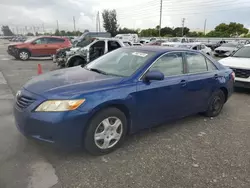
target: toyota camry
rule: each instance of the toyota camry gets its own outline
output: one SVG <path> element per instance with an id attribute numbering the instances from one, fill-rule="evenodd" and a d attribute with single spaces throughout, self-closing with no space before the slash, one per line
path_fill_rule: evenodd
<path id="1" fill-rule="evenodd" d="M 234 81 L 234 74 L 232 70 L 225 67 L 210 57 L 197 51 L 186 49 L 146 46 L 141 47 L 126 47 L 115 50 L 95 60 L 87 65 L 53 71 L 36 77 L 27 82 L 17 93 L 14 106 L 14 114 L 17 127 L 21 133 L 27 137 L 60 146 L 74 148 L 84 148 L 89 152 L 96 155 L 106 154 L 118 148 L 122 143 L 126 135 L 176 119 L 198 113 L 202 113 L 207 116 L 212 117 L 219 115 L 225 103 L 232 94 Z"/>

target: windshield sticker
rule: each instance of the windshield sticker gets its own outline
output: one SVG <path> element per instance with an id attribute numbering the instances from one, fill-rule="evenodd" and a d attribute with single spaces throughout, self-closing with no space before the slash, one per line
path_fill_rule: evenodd
<path id="1" fill-rule="evenodd" d="M 133 52 L 132 55 L 143 57 L 145 57 L 149 54 L 138 52 Z"/>

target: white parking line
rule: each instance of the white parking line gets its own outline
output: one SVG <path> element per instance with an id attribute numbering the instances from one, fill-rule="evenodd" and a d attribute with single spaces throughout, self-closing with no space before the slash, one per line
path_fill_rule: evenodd
<path id="1" fill-rule="evenodd" d="M 7 84 L 7 82 L 2 73 L 1 71 L 0 73 L 0 84 Z"/>
<path id="2" fill-rule="evenodd" d="M 37 161 L 37 162 L 31 165 L 31 169 L 32 173 L 31 177 L 29 177 L 29 183 L 28 188 L 50 188 L 58 183 L 58 178 L 55 173 L 55 170 L 52 165 L 44 161 Z"/>

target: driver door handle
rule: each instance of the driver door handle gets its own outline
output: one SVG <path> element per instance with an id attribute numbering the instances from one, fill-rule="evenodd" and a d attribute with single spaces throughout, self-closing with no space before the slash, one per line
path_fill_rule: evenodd
<path id="1" fill-rule="evenodd" d="M 186 80 L 182 80 L 180 81 L 181 87 L 185 87 L 187 84 Z"/>

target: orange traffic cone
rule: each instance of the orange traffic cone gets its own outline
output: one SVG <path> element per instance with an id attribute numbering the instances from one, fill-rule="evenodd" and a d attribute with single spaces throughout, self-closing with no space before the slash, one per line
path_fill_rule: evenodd
<path id="1" fill-rule="evenodd" d="M 38 64 L 37 73 L 38 75 L 42 74 L 42 69 L 41 64 Z"/>

